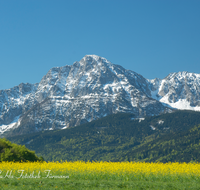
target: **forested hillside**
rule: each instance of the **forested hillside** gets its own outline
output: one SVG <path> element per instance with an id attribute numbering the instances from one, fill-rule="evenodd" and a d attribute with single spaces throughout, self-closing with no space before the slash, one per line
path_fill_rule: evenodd
<path id="1" fill-rule="evenodd" d="M 30 149 L 36 151 L 37 155 L 43 156 L 45 160 L 49 161 L 70 160 L 86 160 L 123 161 L 148 161 L 146 162 L 157 161 L 166 162 L 171 161 L 190 162 L 191 160 L 200 161 L 199 144 L 200 130 L 200 113 L 191 111 L 174 111 L 176 112 L 156 116 L 148 117 L 143 120 L 134 119 L 134 115 L 132 114 L 122 113 L 111 115 L 83 125 L 62 130 L 54 131 L 46 131 L 22 136 L 10 137 L 9 139 L 13 142 L 25 145 Z"/>

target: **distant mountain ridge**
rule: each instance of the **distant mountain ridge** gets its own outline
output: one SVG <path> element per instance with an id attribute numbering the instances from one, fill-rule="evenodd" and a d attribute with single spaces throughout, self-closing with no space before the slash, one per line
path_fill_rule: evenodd
<path id="1" fill-rule="evenodd" d="M 159 101 L 167 104 L 171 106 L 172 107 L 179 109 L 186 109 L 191 110 L 200 111 L 200 74 L 191 73 L 187 72 L 179 72 L 177 73 L 171 73 L 166 77 L 163 79 L 155 79 L 150 81 L 152 85 L 152 87 L 151 88 L 154 94 L 154 98 L 159 100 Z"/>
<path id="2" fill-rule="evenodd" d="M 200 75 L 198 74 L 184 72 L 172 73 L 163 79 L 158 79 L 150 80 L 146 79 L 141 75 L 129 70 L 125 69 L 121 66 L 113 64 L 106 59 L 95 55 L 86 55 L 84 58 L 70 66 L 56 67 L 51 69 L 42 79 L 38 84 L 22 84 L 10 89 L 0 91 L 0 133 L 3 135 L 16 135 L 30 133 L 45 130 L 62 129 L 82 124 L 110 114 L 121 112 L 129 113 L 133 113 L 136 118 L 155 115 L 162 113 L 172 112 L 172 108 L 200 110 Z"/>

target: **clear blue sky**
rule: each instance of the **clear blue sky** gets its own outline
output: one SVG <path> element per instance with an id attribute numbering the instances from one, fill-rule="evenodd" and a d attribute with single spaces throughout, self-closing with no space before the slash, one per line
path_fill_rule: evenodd
<path id="1" fill-rule="evenodd" d="M 0 89 L 7 89 L 26 82 L 33 83 L 40 82 L 41 78 L 53 67 L 73 64 L 73 62 L 78 61 L 87 54 L 95 54 L 106 58 L 113 63 L 134 71 L 149 79 L 157 78 L 163 78 L 171 72 L 186 71 L 200 73 L 200 0 L 0 0 Z"/>

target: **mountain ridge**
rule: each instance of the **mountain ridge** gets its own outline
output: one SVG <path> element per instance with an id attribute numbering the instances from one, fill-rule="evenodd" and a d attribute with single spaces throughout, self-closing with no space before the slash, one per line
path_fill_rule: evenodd
<path id="1" fill-rule="evenodd" d="M 41 79 L 40 83 L 32 84 L 24 84 L 5 90 L 0 90 L 0 133 L 3 135 L 7 134 L 16 135 L 44 130 L 61 129 L 79 125 L 105 116 L 111 114 L 120 112 L 133 113 L 136 118 L 160 114 L 170 112 L 175 108 L 180 108 L 175 102 L 185 100 L 183 108 L 199 110 L 200 90 L 200 75 L 196 74 L 187 74 L 183 73 L 170 74 L 164 79 L 156 79 L 150 80 L 146 79 L 141 75 L 133 71 L 124 69 L 122 66 L 113 64 L 105 58 L 95 55 L 87 55 L 78 62 L 74 62 L 72 66 L 55 67 L 49 70 L 45 76 Z M 178 74 L 184 76 L 177 78 Z"/>

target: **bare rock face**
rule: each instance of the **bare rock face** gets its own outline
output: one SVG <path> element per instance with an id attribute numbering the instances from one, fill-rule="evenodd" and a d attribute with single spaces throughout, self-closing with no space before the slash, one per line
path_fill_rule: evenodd
<path id="1" fill-rule="evenodd" d="M 200 111 L 200 74 L 191 73 L 187 72 L 176 72 L 178 73 L 173 73 L 169 74 L 166 78 L 162 79 L 157 79 L 155 82 L 155 79 L 150 81 L 152 86 L 151 87 L 152 93 L 154 94 L 154 98 L 157 98 L 161 102 L 165 103 L 171 106 L 172 107 L 179 109 L 186 109 Z"/>
<path id="2" fill-rule="evenodd" d="M 21 84 L 11 89 L 0 91 L 0 132 L 2 136 L 9 135 L 15 135 L 35 132 L 37 131 L 59 129 L 75 126 L 100 118 L 113 113 L 122 112 L 134 113 L 136 118 L 154 115 L 171 111 L 171 109 L 167 104 L 173 107 L 172 103 L 176 102 L 183 99 L 188 101 L 191 107 L 199 106 L 200 75 L 189 73 L 176 73 L 168 75 L 164 80 L 158 79 L 148 80 L 133 71 L 127 70 L 118 65 L 114 65 L 106 59 L 95 55 L 86 55 L 84 58 L 70 66 L 59 67 L 53 68 L 44 76 L 39 84 Z"/>

